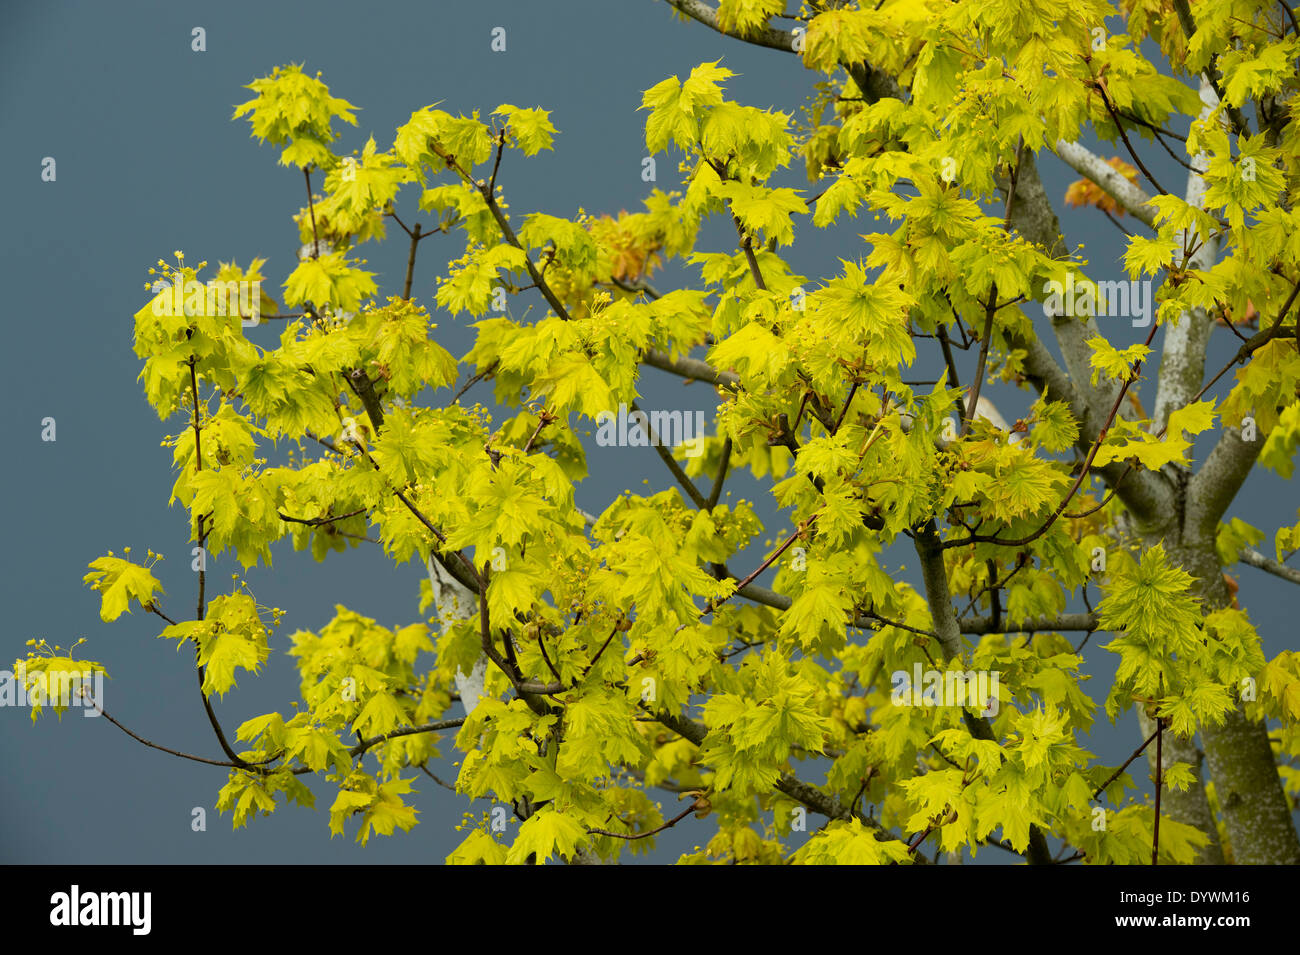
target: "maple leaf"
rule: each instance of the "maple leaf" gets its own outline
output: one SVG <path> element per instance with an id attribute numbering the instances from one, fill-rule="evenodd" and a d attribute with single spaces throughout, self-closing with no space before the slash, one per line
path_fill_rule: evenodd
<path id="1" fill-rule="evenodd" d="M 658 251 L 661 245 L 654 237 L 638 233 L 632 226 L 637 221 L 624 210 L 620 210 L 617 219 L 606 215 L 600 217 L 591 224 L 590 230 L 599 247 L 610 256 L 610 275 L 613 280 L 626 282 L 650 277 L 659 261 Z"/>
<path id="2" fill-rule="evenodd" d="M 166 593 L 148 568 L 132 563 L 129 559 L 115 557 L 110 554 L 90 562 L 91 572 L 84 576 L 83 581 L 101 594 L 101 620 L 111 621 L 129 611 L 130 600 L 135 599 L 141 607 L 150 607 L 154 592 Z"/>

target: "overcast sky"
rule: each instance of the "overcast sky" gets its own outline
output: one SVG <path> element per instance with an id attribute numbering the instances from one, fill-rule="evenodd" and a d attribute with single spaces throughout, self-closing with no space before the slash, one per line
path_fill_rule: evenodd
<path id="1" fill-rule="evenodd" d="M 81 654 L 108 666 L 105 708 L 128 727 L 162 745 L 217 758 L 220 754 L 198 698 L 190 654 L 156 638 L 160 621 L 138 612 L 107 625 L 98 619 L 99 597 L 80 582 L 90 561 L 110 550 L 154 548 L 170 558 L 156 569 L 176 614 L 194 602 L 186 514 L 165 505 L 175 476 L 161 440 L 183 422 L 160 423 L 142 395 L 130 316 L 144 304 L 147 267 L 181 249 L 189 263 L 267 258 L 266 276 L 277 286 L 293 267 L 298 243 L 291 217 L 302 206 L 302 174 L 276 165 L 278 148 L 257 145 L 231 108 L 251 96 L 242 86 L 280 64 L 302 63 L 360 109 L 358 128 L 343 126 L 338 152 L 361 147 L 372 133 L 382 150 L 411 112 L 439 100 L 450 112 L 490 111 L 501 103 L 548 108 L 559 131 L 554 152 L 527 159 L 511 154 L 500 173 L 513 214 L 635 211 L 645 193 L 642 90 L 715 58 L 738 73 L 727 95 L 745 104 L 795 111 L 817 78 L 790 55 L 748 46 L 680 21 L 658 0 L 446 3 L 310 3 L 6 2 L 0 8 L 0 180 L 6 214 L 0 249 L 6 306 L 3 499 L 8 503 L 0 666 L 9 666 L 33 636 L 66 646 L 86 636 Z M 439 862 L 463 837 L 454 827 L 470 804 L 417 776 L 420 826 L 361 848 L 349 834 L 329 839 L 327 810 L 335 787 L 318 781 L 316 811 L 289 806 L 236 832 L 212 808 L 226 773 L 142 747 L 108 723 L 71 711 L 60 721 L 13 707 L 0 709 L 0 815 L 7 823 L 0 859 L 8 863 Z M 326 624 L 339 603 L 391 627 L 416 621 L 420 566 L 394 566 L 372 545 L 317 563 L 285 542 L 274 548 L 274 565 L 248 574 L 260 602 L 289 610 L 264 671 L 215 704 L 228 733 L 249 716 L 288 709 L 298 692 L 286 635 Z M 591 476 L 578 487 L 578 505 L 597 513 L 624 488 L 671 486 L 652 448 L 597 448 L 588 441 Z M 1039 164 L 1072 243 L 1086 242 L 1095 278 L 1117 278 L 1122 236 L 1096 212 L 1067 212 L 1059 199 L 1074 173 L 1046 154 Z M 859 234 L 876 228 L 868 217 L 823 232 L 804 225 L 789 260 L 815 283 L 867 250 Z M 1273 656 L 1295 626 L 1285 615 L 1285 582 L 1240 567 L 1241 595 Z M 1255 474 L 1231 512 L 1267 530 L 1294 522 L 1295 491 L 1272 474 Z M 646 369 L 641 386 L 643 407 L 712 409 L 712 391 Z M 407 248 L 394 227 L 388 243 L 363 249 L 384 295 L 400 293 Z M 1111 728 L 1102 714 L 1087 748 L 1115 764 L 1140 741 L 1132 715 Z M 435 276 L 460 249 L 451 237 L 422 243 L 414 293 L 429 304 Z M 708 839 L 715 824 L 690 820 L 659 839 L 661 861 Z M 1084 653 L 1099 703 L 1116 666 L 1098 634 Z M 443 312 L 436 337 L 458 357 L 470 348 L 473 330 Z M 735 231 L 716 220 L 702 234 L 698 249 L 734 251 Z M 239 567 L 227 553 L 209 563 L 209 594 Z M 1153 148 L 1146 159 L 1165 183 L 1182 180 L 1180 169 Z M 892 567 L 916 585 L 914 553 L 895 548 Z M 655 278 L 662 290 L 699 279 L 674 269 Z M 419 218 L 414 186 L 397 200 L 406 221 Z M 993 389 L 1009 418 L 1023 407 L 1024 397 Z M 1112 338 L 1121 348 L 1143 337 L 1123 321 Z M 939 365 L 923 341 L 918 369 L 933 376 Z M 207 807 L 207 831 L 191 831 L 192 808 Z M 659 186 L 671 189 L 674 163 L 659 160 Z M 41 441 L 41 420 L 56 418 L 57 442 Z M 1234 340 L 1220 333 L 1213 361 L 1224 361 Z M 44 157 L 57 160 L 57 181 L 40 180 Z M 206 52 L 191 51 L 192 28 L 206 30 Z M 495 27 L 506 29 L 506 51 L 490 49 Z M 761 488 L 737 479 L 734 490 L 753 498 Z M 781 183 L 806 188 L 801 166 Z M 760 559 L 751 554 L 731 562 L 741 570 Z M 973 374 L 974 354 L 962 356 L 964 377 Z M 470 397 L 488 402 L 491 390 L 481 385 Z"/>

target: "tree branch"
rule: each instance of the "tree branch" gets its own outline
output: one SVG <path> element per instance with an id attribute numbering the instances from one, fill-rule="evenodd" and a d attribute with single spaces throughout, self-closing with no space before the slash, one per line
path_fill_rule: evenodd
<path id="1" fill-rule="evenodd" d="M 1096 629 L 1098 622 L 1097 613 L 1067 613 L 1054 618 L 1044 617 L 1037 617 L 1020 620 L 1008 620 L 996 621 L 991 618 L 975 618 L 959 621 L 959 627 L 963 634 L 981 635 L 989 633 L 1021 633 L 1075 631 L 1090 631 Z"/>
<path id="2" fill-rule="evenodd" d="M 830 796 L 821 790 L 800 780 L 791 774 L 786 773 L 781 776 L 775 785 L 776 789 L 810 809 L 830 819 L 848 820 L 854 818 L 850 809 L 842 805 L 838 799 Z M 709 731 L 704 725 L 667 711 L 660 711 L 654 715 L 662 725 L 698 746 L 702 744 Z M 865 823 L 876 831 L 876 837 L 884 841 L 896 841 L 894 836 L 870 823 Z"/>
<path id="3" fill-rule="evenodd" d="M 721 462 L 711 490 L 706 503 L 706 510 L 711 511 L 716 507 L 721 495 L 729 467 L 732 450 L 732 441 L 728 435 L 725 439 L 721 454 Z"/>
<path id="4" fill-rule="evenodd" d="M 641 353 L 640 362 L 687 379 L 705 381 L 717 386 L 734 390 L 739 387 L 739 376 L 732 372 L 716 370 L 705 361 L 683 356 L 674 359 L 668 353 L 654 349 L 646 349 Z"/>
<path id="5" fill-rule="evenodd" d="M 1173 0 L 1173 5 L 1183 31 L 1190 41 L 1196 30 L 1196 25 L 1187 0 Z M 1218 54 L 1213 54 L 1205 74 L 1222 103 L 1224 99 L 1222 84 L 1222 75 L 1217 66 Z M 1239 136 L 1249 135 L 1248 127 L 1244 116 L 1236 106 L 1227 105 L 1226 110 Z"/>
<path id="6" fill-rule="evenodd" d="M 942 545 L 946 548 L 954 548 L 977 542 L 1019 547 L 1030 543 L 1045 533 L 1059 518 L 1082 485 L 1092 467 L 1092 463 L 1117 415 L 1125 394 L 1140 375 L 1143 359 L 1139 358 L 1135 362 L 1115 398 L 1114 403 L 1087 455 L 1072 486 L 1044 523 L 1031 533 L 1021 538 L 1006 539 L 972 533 L 965 538 L 948 540 Z M 1149 346 L 1158 328 L 1154 322 L 1144 345 Z"/>
<path id="7" fill-rule="evenodd" d="M 1203 307 L 1181 314 L 1177 324 L 1167 326 L 1158 375 L 1158 391 L 1152 419 L 1154 425 L 1163 429 L 1167 424 L 1169 413 L 1188 404 L 1204 377 L 1206 352 L 1214 325 L 1213 317 Z M 1200 243 L 1188 261 L 1189 268 L 1209 271 L 1218 259 L 1219 243 L 1217 238 L 1190 231 L 1183 234 L 1184 249 L 1199 238 Z M 1208 167 L 1209 157 L 1202 151 L 1193 157 L 1193 170 L 1188 176 L 1185 197 L 1187 203 L 1197 209 L 1203 205 L 1205 186 L 1203 174 Z M 1200 117 L 1204 121 L 1217 103 L 1208 81 L 1203 79 L 1201 86 L 1202 109 Z"/>
<path id="8" fill-rule="evenodd" d="M 925 596 L 931 613 L 932 622 L 947 659 L 961 655 L 961 630 L 951 600 L 948 578 L 943 555 L 943 545 L 938 535 L 935 523 L 933 518 L 915 534 L 914 544 L 921 564 Z"/>
<path id="9" fill-rule="evenodd" d="M 145 746 L 185 759 L 209 765 L 233 768 L 245 768 L 249 765 L 241 761 L 219 761 L 193 755 L 151 742 L 135 733 L 119 722 L 92 700 L 91 704 L 98 712 L 102 716 L 129 736 Z"/>
<path id="10" fill-rule="evenodd" d="M 1027 368 L 1040 393 L 1049 383 L 1053 397 L 1068 401 L 1081 424 L 1080 447 L 1085 453 L 1100 429 L 1109 396 L 1088 386 L 1088 350 L 1082 352 L 1083 361 L 1078 369 L 1071 367 L 1072 383 L 1039 341 L 1013 339 L 1013 346 L 1031 351 Z M 1019 233 L 1042 246 L 1053 257 L 1065 254 L 1058 222 L 1038 176 L 1032 155 L 1025 155 L 1016 191 L 1020 199 L 1013 204 L 1010 220 Z M 1148 206 L 1148 196 L 1083 146 L 1062 141 L 1056 144 L 1058 155 L 1114 196 L 1140 220 L 1153 227 L 1155 208 Z M 1156 473 L 1143 472 L 1126 481 L 1120 498 L 1141 522 L 1149 523 L 1168 513 L 1173 494 Z M 728 33 L 719 26 L 716 10 L 697 0 L 667 0 L 676 9 L 712 29 L 748 42 L 794 53 L 794 34 L 765 27 L 746 37 Z M 869 102 L 901 94 L 895 80 L 863 63 L 845 66 Z M 667 356 L 645 354 L 642 361 L 689 378 L 709 380 L 718 385 L 728 385 L 738 380 L 728 372 L 718 373 L 701 361 L 693 374 L 672 366 Z M 1116 488 L 1127 469 L 1114 463 L 1100 470 L 1101 476 Z M 1089 321 L 1088 326 L 1069 329 L 1081 345 L 1085 333 L 1096 333 L 1095 323 Z M 1067 348 L 1064 340 L 1061 347 L 1068 357 L 1079 350 Z M 1055 327 L 1059 338 L 1067 331 L 1061 326 Z M 1080 414 L 1085 409 L 1092 409 L 1092 415 Z"/>
<path id="11" fill-rule="evenodd" d="M 1099 796 L 1126 770 L 1128 766 L 1142 754 L 1150 743 L 1157 738 L 1158 729 L 1138 747 L 1121 766 L 1116 769 L 1095 791 L 1092 798 L 1095 799 Z"/>
<path id="12" fill-rule="evenodd" d="M 572 318 L 565 307 L 539 272 L 508 221 L 495 196 L 495 169 L 493 175 L 493 184 L 481 179 L 475 181 L 469 174 L 456 160 L 454 156 L 445 155 L 444 159 L 450 168 L 455 169 L 465 182 L 473 186 L 478 190 L 507 242 L 523 253 L 526 269 L 530 277 L 556 315 L 565 322 Z"/>
<path id="13" fill-rule="evenodd" d="M 201 700 L 207 717 L 222 750 L 233 763 L 242 767 L 248 765 L 234 751 L 230 745 L 203 686 L 205 679 L 205 667 L 198 662 L 201 655 L 201 648 L 195 638 L 196 671 Z M 197 356 L 191 355 L 188 362 L 189 366 L 193 400 L 193 428 L 195 444 L 195 474 L 202 471 L 203 462 L 201 450 L 201 425 L 196 366 Z M 201 513 L 198 517 L 198 529 L 197 538 L 200 555 L 196 620 L 205 620 L 205 599 L 206 587 L 205 558 L 206 532 L 204 526 L 205 516 Z"/>
<path id="14" fill-rule="evenodd" d="M 634 834 L 621 834 L 602 829 L 592 828 L 587 829 L 587 833 L 626 840 L 636 840 L 653 836 L 674 826 L 693 812 L 705 808 L 706 804 L 698 798 L 689 806 L 676 816 L 668 820 L 661 825 L 645 832 Z"/>
<path id="15" fill-rule="evenodd" d="M 1191 479 L 1188 486 L 1185 527 L 1202 539 L 1213 540 L 1219 522 L 1249 474 L 1263 448 L 1266 436 L 1258 433 L 1254 441 L 1244 442 L 1239 428 L 1226 427 L 1220 439 L 1201 468 Z M 1285 317 L 1300 293 L 1300 283 L 1297 283 L 1281 309 L 1276 320 L 1268 330 L 1259 332 L 1239 348 L 1235 357 L 1202 389 L 1197 398 L 1206 391 L 1230 368 L 1276 337 L 1281 331 Z"/>
<path id="16" fill-rule="evenodd" d="M 328 524 L 366 513 L 368 509 L 363 508 L 341 515 L 307 519 L 290 516 L 278 511 L 277 515 L 282 521 L 316 527 Z"/>
<path id="17" fill-rule="evenodd" d="M 412 231 L 404 282 L 403 293 L 402 297 L 409 301 L 411 291 L 417 247 L 421 237 L 420 224 L 416 222 Z"/>
<path id="18" fill-rule="evenodd" d="M 1155 229 L 1156 208 L 1149 204 L 1151 197 L 1108 164 L 1099 156 L 1077 143 L 1061 140 L 1056 142 L 1052 151 L 1069 166 L 1102 189 L 1124 209 L 1150 228 Z"/>
<path id="19" fill-rule="evenodd" d="M 1161 194 L 1169 194 L 1167 190 L 1158 182 L 1149 170 L 1132 144 L 1109 97 L 1104 79 L 1094 79 L 1093 86 L 1098 92 L 1124 144 L 1135 163 L 1146 178 Z"/>
<path id="20" fill-rule="evenodd" d="M 1273 559 L 1250 547 L 1243 547 L 1239 553 L 1239 557 L 1242 562 L 1294 583 L 1300 584 L 1300 570 L 1285 565 Z"/>
<path id="21" fill-rule="evenodd" d="M 1070 372 L 1063 370 L 1036 334 L 1024 337 L 1008 333 L 1008 347 L 1025 351 L 1024 368 L 1030 382 L 1038 392 L 1056 400 L 1066 401 L 1079 425 L 1078 451 L 1086 455 L 1106 421 L 1106 414 L 1119 384 L 1105 390 L 1090 386 L 1090 351 L 1085 344 L 1086 338 L 1098 333 L 1093 319 L 1084 324 L 1076 320 L 1053 321 L 1053 328 Z M 1016 231 L 1055 258 L 1066 256 L 1058 219 L 1043 186 L 1033 154 L 1025 154 L 1017 187 L 1018 200 L 1012 208 L 1011 221 Z M 1125 476 L 1128 469 L 1116 462 L 1099 469 L 1099 473 L 1139 522 L 1147 526 L 1163 520 L 1173 507 L 1173 495 L 1167 481 L 1160 474 L 1144 470 Z"/>
<path id="22" fill-rule="evenodd" d="M 723 29 L 717 18 L 717 10 L 698 0 L 665 0 L 676 10 L 721 34 L 745 41 L 756 45 L 788 52 L 796 52 L 794 46 L 795 34 L 765 25 L 757 27 L 743 36 Z"/>
<path id="23" fill-rule="evenodd" d="M 645 422 L 645 428 L 649 442 L 677 481 L 686 492 L 691 501 L 701 510 L 711 510 L 710 506 L 707 500 L 681 468 L 668 449 L 662 446 L 650 426 L 649 418 L 634 402 L 629 406 L 632 412 L 641 415 Z"/>

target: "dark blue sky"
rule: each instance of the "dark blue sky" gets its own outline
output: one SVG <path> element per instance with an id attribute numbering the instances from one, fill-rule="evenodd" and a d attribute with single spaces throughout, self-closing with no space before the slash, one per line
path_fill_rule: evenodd
<path id="1" fill-rule="evenodd" d="M 636 111 L 643 89 L 719 56 L 735 72 L 727 95 L 749 105 L 795 111 L 816 79 L 792 56 L 724 39 L 652 0 L 432 4 L 425 2 L 274 4 L 265 3 L 7 2 L 0 7 L 0 177 L 6 226 L 0 233 L 6 312 L 3 500 L 8 502 L 0 665 L 8 666 L 32 636 L 67 646 L 86 635 L 82 654 L 108 666 L 105 708 L 133 730 L 164 745 L 214 757 L 220 755 L 199 703 L 190 654 L 156 638 L 159 621 L 138 612 L 107 625 L 98 620 L 99 596 L 80 583 L 88 562 L 110 550 L 154 548 L 170 558 L 156 570 L 177 613 L 194 603 L 186 513 L 165 506 L 174 477 L 162 437 L 182 424 L 161 424 L 143 398 L 131 338 L 148 266 L 182 248 L 189 263 L 267 258 L 266 274 L 277 286 L 295 263 L 296 233 L 290 217 L 302 206 L 302 174 L 276 165 L 277 148 L 257 146 L 231 108 L 250 97 L 243 85 L 283 63 L 301 62 L 362 111 L 335 148 L 349 152 L 372 134 L 382 150 L 412 111 L 440 99 L 450 112 L 490 111 L 501 103 L 548 108 L 559 131 L 555 150 L 527 160 L 511 155 L 500 176 L 515 216 L 534 210 L 565 216 L 639 209 L 644 114 Z M 0 860 L 7 862 L 440 862 L 463 836 L 454 829 L 468 803 L 418 776 L 420 823 L 410 834 L 375 838 L 364 850 L 348 836 L 328 838 L 333 785 L 317 783 L 317 810 L 287 807 L 236 832 L 212 808 L 226 771 L 182 761 L 138 745 L 106 722 L 71 713 L 31 724 L 26 710 L 0 709 L 0 814 L 7 822 Z M 290 611 L 263 672 L 215 704 L 229 733 L 249 716 L 288 708 L 298 691 L 286 634 L 324 625 L 339 602 L 390 627 L 415 621 L 421 567 L 391 564 L 372 546 L 316 563 L 285 543 L 274 548 L 275 566 L 248 575 L 260 602 Z M 651 449 L 597 454 L 589 441 L 590 476 L 578 489 L 578 505 L 597 513 L 619 492 L 649 477 L 657 490 L 671 483 Z M 812 280 L 834 278 L 838 257 L 857 258 L 872 220 L 845 220 L 832 231 L 805 227 L 789 259 Z M 1240 592 L 1273 655 L 1295 626 L 1285 618 L 1286 583 L 1244 568 Z M 1269 530 L 1294 520 L 1295 492 L 1272 475 L 1258 474 L 1231 513 Z M 1099 214 L 1064 211 L 1068 239 L 1087 244 L 1096 278 L 1117 278 L 1121 236 Z M 711 391 L 647 370 L 641 387 L 646 407 L 711 408 Z M 427 304 L 446 259 L 460 254 L 455 237 L 422 242 L 414 289 Z M 400 293 L 407 244 L 391 241 L 364 249 L 384 295 Z M 1138 740 L 1131 716 L 1112 729 L 1102 717 L 1087 748 L 1118 763 Z M 708 839 L 714 823 L 690 820 L 661 839 L 660 860 Z M 1115 669 L 1098 637 L 1084 654 L 1099 701 Z M 473 342 L 467 323 L 440 313 L 438 339 L 459 357 Z M 1074 174 L 1046 154 L 1039 161 L 1050 194 L 1058 200 Z M 713 222 L 701 236 L 700 249 L 734 250 L 729 223 Z M 210 586 L 221 587 L 237 565 L 228 553 L 210 563 Z M 1166 183 L 1182 180 L 1177 166 L 1153 149 L 1147 160 Z M 418 218 L 412 186 L 397 201 L 408 222 Z M 207 832 L 191 832 L 191 809 L 208 807 Z M 693 278 L 671 270 L 655 279 L 666 290 Z M 660 158 L 658 186 L 671 189 L 674 163 Z M 56 418 L 58 442 L 42 443 L 40 421 Z M 989 392 L 1013 414 L 1022 404 L 1013 392 Z M 912 553 L 896 549 L 894 559 L 914 583 Z M 205 28 L 207 52 L 191 52 L 191 29 Z M 57 160 L 57 182 L 41 182 L 41 160 Z M 491 30 L 505 27 L 507 51 L 490 50 Z M 937 370 L 937 355 L 924 354 L 918 378 Z M 1223 334 L 1215 340 L 1216 362 L 1234 346 Z M 1140 338 L 1126 327 L 1114 336 L 1121 348 Z M 759 487 L 736 480 L 734 490 L 753 498 Z M 806 188 L 800 167 L 783 184 Z"/>

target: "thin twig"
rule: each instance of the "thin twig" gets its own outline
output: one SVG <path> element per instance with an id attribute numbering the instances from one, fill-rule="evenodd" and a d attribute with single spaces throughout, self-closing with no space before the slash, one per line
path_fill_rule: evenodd
<path id="1" fill-rule="evenodd" d="M 311 258 L 316 260 L 319 256 L 319 244 L 320 240 L 318 235 L 316 219 L 314 213 L 314 199 L 312 193 L 310 177 L 310 173 L 307 167 L 303 168 L 306 185 L 312 228 L 313 238 L 313 242 Z"/>
<path id="2" fill-rule="evenodd" d="M 1156 742 L 1157 748 L 1155 774 L 1155 796 L 1152 859 L 1152 866 L 1158 865 L 1158 851 L 1162 781 L 1162 746 L 1164 721 L 1162 717 L 1157 716 Z"/>
<path id="3" fill-rule="evenodd" d="M 795 529 L 794 533 L 771 554 L 761 565 L 745 578 L 739 581 L 732 593 L 715 601 L 711 599 L 700 614 L 701 619 L 713 612 L 721 605 L 752 582 L 762 573 L 814 523 L 818 515 L 814 515 Z"/>
<path id="4" fill-rule="evenodd" d="M 487 377 L 494 371 L 500 359 L 495 359 L 480 372 L 471 377 L 467 382 L 453 397 L 448 403 L 447 407 L 457 403 L 459 400 L 473 385 Z"/>
<path id="5" fill-rule="evenodd" d="M 733 446 L 729 435 L 724 441 L 719 468 L 712 488 L 706 502 L 706 509 L 710 512 L 717 506 L 729 468 L 729 464 Z"/>
<path id="6" fill-rule="evenodd" d="M 210 765 L 231 768 L 244 768 L 247 764 L 241 762 L 215 760 L 190 754 L 155 743 L 140 736 L 119 722 L 92 700 L 89 704 L 96 709 L 98 713 L 129 736 L 146 746 L 184 759 Z"/>
<path id="7" fill-rule="evenodd" d="M 1157 738 L 1160 729 L 1150 735 L 1110 777 L 1097 788 L 1091 797 L 1095 799 L 1124 772 L 1131 763 L 1139 757 L 1150 743 Z"/>
<path id="8" fill-rule="evenodd" d="M 631 841 L 649 837 L 674 826 L 701 806 L 698 800 L 676 816 L 656 828 L 646 832 L 632 835 L 620 834 L 601 829 L 593 828 L 586 829 L 590 834 L 604 836 Z"/>
<path id="9" fill-rule="evenodd" d="M 959 437 L 964 437 L 968 432 L 974 420 L 984 378 L 997 300 L 997 282 L 990 284 L 989 296 L 985 311 L 985 324 L 981 337 L 976 373 L 972 386 L 967 407 L 959 431 Z M 1018 140 L 1015 159 L 1008 187 L 1003 224 L 1004 232 L 1009 226 L 1021 162 L 1024 142 L 1022 135 Z"/>
<path id="10" fill-rule="evenodd" d="M 310 526 L 319 526 L 328 524 L 366 513 L 369 508 L 363 508 L 341 515 L 329 517 L 321 517 L 306 519 L 294 517 L 277 512 L 277 516 L 282 520 L 287 522 L 304 524 Z"/>
<path id="11" fill-rule="evenodd" d="M 650 418 L 633 402 L 630 406 L 631 412 L 641 415 L 649 442 L 675 478 L 688 495 L 697 508 L 704 510 L 712 510 L 707 500 L 685 473 L 669 451 L 663 447 L 650 425 Z"/>
<path id="12" fill-rule="evenodd" d="M 1168 194 L 1167 190 L 1160 184 L 1149 170 L 1133 146 L 1114 107 L 1106 90 L 1105 80 L 1099 77 L 1095 77 L 1092 84 L 1099 94 L 1105 107 L 1116 127 L 1122 140 L 1130 155 L 1144 175 L 1161 194 Z"/>
<path id="13" fill-rule="evenodd" d="M 420 224 L 416 223 L 413 230 L 410 243 L 402 297 L 406 300 L 410 301 L 417 246 L 421 237 Z"/>
<path id="14" fill-rule="evenodd" d="M 234 751 L 226 737 L 204 688 L 205 668 L 198 662 L 202 649 L 196 636 L 194 640 L 196 656 L 196 670 L 200 695 L 205 712 L 222 750 L 232 762 L 241 767 L 248 765 Z M 195 451 L 195 474 L 202 472 L 201 426 L 196 367 L 197 357 L 191 354 L 189 363 L 193 400 Z M 205 516 L 201 513 L 198 517 L 198 544 L 200 555 L 196 620 L 201 621 L 205 619 L 205 597 L 206 593 L 205 552 L 207 532 L 204 528 Z"/>
<path id="15" fill-rule="evenodd" d="M 420 763 L 419 767 L 424 773 L 438 785 L 450 791 L 454 792 L 456 791 L 454 786 L 447 783 L 427 769 L 426 765 Z"/>
<path id="16" fill-rule="evenodd" d="M 1042 536 L 1059 518 L 1090 472 L 1092 463 L 1117 415 L 1122 402 L 1131 386 L 1140 375 L 1143 359 L 1138 358 L 1117 395 L 1112 408 L 1086 458 L 1072 487 L 1045 522 L 1035 531 L 1021 539 L 1008 539 L 972 534 L 966 538 L 944 542 L 943 547 L 948 548 L 966 546 L 972 543 L 993 543 L 1005 546 L 1024 546 Z M 1154 323 L 1144 345 L 1149 347 L 1158 328 L 1158 323 Z"/>

